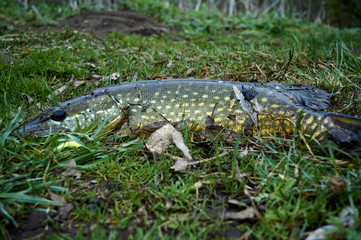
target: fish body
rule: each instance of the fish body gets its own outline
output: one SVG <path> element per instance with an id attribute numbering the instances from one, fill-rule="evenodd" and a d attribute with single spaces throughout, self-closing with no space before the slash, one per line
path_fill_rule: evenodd
<path id="1" fill-rule="evenodd" d="M 293 133 L 297 125 L 305 133 L 321 139 L 326 135 L 332 138 L 337 142 L 359 142 L 361 138 L 361 119 L 354 117 L 324 112 L 320 112 L 330 107 L 330 97 L 328 93 L 320 89 L 305 85 L 296 85 L 280 83 L 245 83 L 216 80 L 190 79 L 174 79 L 170 80 L 154 80 L 131 82 L 97 89 L 77 98 L 65 102 L 50 108 L 34 119 L 25 123 L 14 131 L 18 135 L 39 134 L 62 131 L 76 131 L 79 127 L 84 127 L 92 123 L 107 121 L 105 128 L 110 130 L 122 127 L 128 129 L 129 133 L 138 133 L 146 130 L 147 126 L 167 122 L 176 123 L 187 122 L 191 124 L 195 132 L 201 132 L 209 127 L 216 126 L 246 135 L 265 136 L 273 133 L 289 135 Z M 240 103 L 239 93 L 243 99 Z"/>

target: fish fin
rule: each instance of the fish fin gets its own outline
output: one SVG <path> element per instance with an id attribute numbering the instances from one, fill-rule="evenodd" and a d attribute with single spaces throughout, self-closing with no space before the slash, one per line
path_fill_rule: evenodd
<path id="1" fill-rule="evenodd" d="M 300 105 L 309 109 L 316 111 L 320 111 L 328 109 L 331 105 L 330 100 L 330 94 L 325 91 L 308 85 L 282 84 L 281 87 L 281 92 L 287 96 L 295 102 L 295 104 Z"/>
<path id="2" fill-rule="evenodd" d="M 327 132 L 330 137 L 338 144 L 350 149 L 358 148 L 360 151 L 361 147 L 361 118 L 354 117 L 340 114 L 332 113 L 326 113 L 325 117 L 328 121 Z"/>

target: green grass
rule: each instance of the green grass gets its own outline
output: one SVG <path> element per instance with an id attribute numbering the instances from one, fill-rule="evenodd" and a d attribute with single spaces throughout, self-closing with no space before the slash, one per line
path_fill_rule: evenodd
<path id="1" fill-rule="evenodd" d="M 175 161 L 163 155 L 156 159 L 145 149 L 143 141 L 114 133 L 106 135 L 85 130 L 80 133 L 60 134 L 43 137 L 22 138 L 9 135 L 16 124 L 33 116 L 57 103 L 80 95 L 98 86 L 106 86 L 130 80 L 137 74 L 137 79 L 149 79 L 159 74 L 170 78 L 205 77 L 237 81 L 280 82 L 307 84 L 332 92 L 333 111 L 353 115 L 360 115 L 361 60 L 360 43 L 361 32 L 358 28 L 341 30 L 296 19 L 282 18 L 272 15 L 259 19 L 248 16 L 226 16 L 207 8 L 185 15 L 174 7 L 164 8 L 154 0 L 144 6 L 137 1 L 125 1 L 128 8 L 152 15 L 165 25 L 171 24 L 174 30 L 162 36 L 143 37 L 135 35 L 112 34 L 103 40 L 81 32 L 49 30 L 38 34 L 32 30 L 18 32 L 15 27 L 28 21 L 28 25 L 37 26 L 39 18 L 27 18 L 34 10 L 22 12 L 10 4 L 2 13 L 9 18 L 11 24 L 1 28 L 5 35 L 0 38 L 1 54 L 14 60 L 0 63 L 0 199 L 0 229 L 3 236 L 16 232 L 14 225 L 22 226 L 29 214 L 36 209 L 60 211 L 50 199 L 49 191 L 57 193 L 74 206 L 68 218 L 60 220 L 56 213 L 48 222 L 52 235 L 49 239 L 115 239 L 122 237 L 133 239 L 175 238 L 188 239 L 221 238 L 226 235 L 237 238 L 247 233 L 256 238 L 280 239 L 301 238 L 308 232 L 331 223 L 338 226 L 338 233 L 349 239 L 360 237 L 361 223 L 359 217 L 352 228 L 341 228 L 339 214 L 347 205 L 361 212 L 360 157 L 340 155 L 337 147 L 331 145 L 323 149 L 310 145 L 318 163 L 297 134 L 289 140 L 275 136 L 249 139 L 241 137 L 237 144 L 225 143 L 218 139 L 203 143 L 186 129 L 182 133 L 195 160 L 211 158 L 230 150 L 230 155 L 208 162 L 202 163 L 181 173 L 170 171 Z M 241 221 L 224 219 L 224 211 L 239 211 L 251 205 L 250 195 L 263 218 Z M 64 8 L 62 14 L 56 16 L 43 4 L 38 9 L 44 23 L 52 22 L 68 14 L 69 10 Z M 76 80 L 86 80 L 85 84 L 76 88 L 70 87 L 64 95 L 54 96 L 53 91 L 68 83 L 73 75 Z M 77 164 L 74 168 L 82 172 L 81 179 L 62 175 L 72 158 Z M 346 185 L 342 191 L 333 193 L 330 179 L 338 175 L 343 176 Z M 68 139 L 77 140 L 83 147 L 55 150 L 60 143 Z M 94 74 L 104 76 L 120 72 L 120 80 L 101 80 L 93 78 Z M 234 153 L 235 144 L 242 153 L 247 147 L 248 153 L 244 158 Z M 181 155 L 174 146 L 167 151 L 172 155 Z M 241 178 L 235 176 L 237 169 L 246 175 Z M 284 70 L 292 51 L 293 55 L 290 65 Z M 241 205 L 236 207 L 230 200 L 237 200 Z M 338 160 L 348 160 L 349 164 L 339 164 Z M 172 67 L 166 66 L 172 60 Z"/>

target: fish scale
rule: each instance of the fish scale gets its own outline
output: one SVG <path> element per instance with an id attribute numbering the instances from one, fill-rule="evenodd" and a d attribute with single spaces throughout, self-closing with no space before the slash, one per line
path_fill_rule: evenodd
<path id="1" fill-rule="evenodd" d="M 79 97 L 50 108 L 34 119 L 25 123 L 13 132 L 20 135 L 39 134 L 61 131 L 76 131 L 78 123 L 83 128 L 96 120 L 100 122 L 107 120 L 106 129 L 110 130 L 121 127 L 130 129 L 133 134 L 143 131 L 145 126 L 161 122 L 170 122 L 175 123 L 186 121 L 194 126 L 193 130 L 199 132 L 204 131 L 209 125 L 206 120 L 211 117 L 213 125 L 241 133 L 247 132 L 253 135 L 265 136 L 275 132 L 279 134 L 292 134 L 298 121 L 303 132 L 307 134 L 313 134 L 320 139 L 326 135 L 338 143 L 349 142 L 360 142 L 361 134 L 361 120 L 354 117 L 332 113 L 320 112 L 330 107 L 330 97 L 328 93 L 320 89 L 305 85 L 296 85 L 280 83 L 245 83 L 216 80 L 190 79 L 174 79 L 170 80 L 151 80 L 132 82 L 97 89 Z M 238 88 L 245 97 L 248 106 L 255 106 L 256 102 L 263 111 L 257 113 L 257 126 L 250 124 L 249 115 L 243 111 L 235 96 L 234 87 Z M 64 119 L 58 118 L 64 112 Z M 56 112 L 57 118 L 53 118 Z M 337 117 L 337 121 L 332 120 Z"/>

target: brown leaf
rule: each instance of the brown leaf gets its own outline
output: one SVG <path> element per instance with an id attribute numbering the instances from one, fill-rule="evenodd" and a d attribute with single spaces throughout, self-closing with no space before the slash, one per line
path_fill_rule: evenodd
<path id="1" fill-rule="evenodd" d="M 187 70 L 186 75 L 188 76 L 192 74 L 195 70 L 195 68 L 191 68 Z"/>
<path id="2" fill-rule="evenodd" d="M 255 213 L 253 207 L 249 207 L 241 211 L 237 212 L 226 212 L 225 214 L 225 218 L 227 219 L 242 220 L 247 219 L 251 219 L 255 218 Z"/>
<path id="3" fill-rule="evenodd" d="M 61 219 L 65 219 L 69 214 L 73 208 L 72 204 L 66 202 L 64 198 L 63 197 L 56 194 L 50 191 L 49 190 L 50 198 L 56 203 L 64 205 L 58 209 L 59 215 Z"/>
<path id="4" fill-rule="evenodd" d="M 160 154 L 164 152 L 169 146 L 172 142 L 181 150 L 184 156 L 187 161 L 191 161 L 192 160 L 192 156 L 190 155 L 188 147 L 185 144 L 182 136 L 171 124 L 167 124 L 162 127 L 151 134 L 147 141 L 146 146 L 153 154 Z"/>
<path id="5" fill-rule="evenodd" d="M 68 168 L 61 174 L 63 178 L 67 176 L 74 176 L 76 180 L 81 178 L 81 172 L 79 170 L 72 168 L 68 167 L 70 168 Z M 76 163 L 74 159 L 71 159 L 69 163 L 68 162 L 68 166 L 76 166 Z"/>

